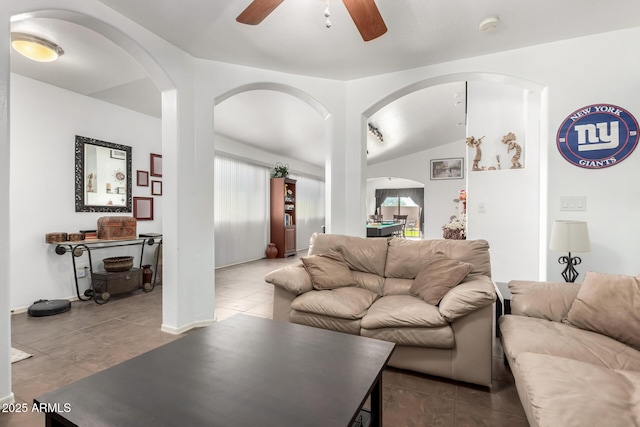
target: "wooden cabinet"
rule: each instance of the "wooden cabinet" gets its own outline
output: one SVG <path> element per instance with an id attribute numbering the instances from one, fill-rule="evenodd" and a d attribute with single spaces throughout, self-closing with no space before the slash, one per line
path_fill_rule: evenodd
<path id="1" fill-rule="evenodd" d="M 285 178 L 271 178 L 270 195 L 270 226 L 271 242 L 274 243 L 278 251 L 277 256 L 281 258 L 295 255 L 296 251 L 296 180 Z"/>

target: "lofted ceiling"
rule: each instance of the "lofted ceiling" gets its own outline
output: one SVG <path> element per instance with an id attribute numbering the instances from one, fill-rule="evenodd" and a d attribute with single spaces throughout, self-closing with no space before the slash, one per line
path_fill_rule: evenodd
<path id="1" fill-rule="evenodd" d="M 640 3 L 636 0 L 619 0 L 613 3 L 596 0 L 541 0 L 526 2 L 507 0 L 487 0 L 480 2 L 465 0 L 375 0 L 389 31 L 375 40 L 364 42 L 341 1 L 329 0 L 332 28 L 325 28 L 324 11 L 328 0 L 285 0 L 258 26 L 240 25 L 235 19 L 252 0 L 99 0 L 104 4 L 135 21 L 195 57 L 329 79 L 348 80 L 592 34 L 637 26 Z M 141 67 L 121 49 L 93 31 L 65 21 L 43 18 L 25 18 L 12 21 L 12 31 L 29 32 L 56 41 L 66 53 L 55 63 L 42 64 L 29 61 L 11 51 L 11 68 L 13 72 L 160 118 L 160 94 Z M 323 167 L 327 126 L 322 118 L 298 99 L 274 91 L 253 91 L 233 96 L 216 107 L 215 132 L 228 138 Z M 464 139 L 464 81 L 422 90 L 406 96 L 382 108 L 369 119 L 384 135 L 384 143 L 368 137 L 369 163 L 375 163 Z M 479 32 L 480 21 L 490 16 L 499 16 L 500 24 L 493 32 Z"/>

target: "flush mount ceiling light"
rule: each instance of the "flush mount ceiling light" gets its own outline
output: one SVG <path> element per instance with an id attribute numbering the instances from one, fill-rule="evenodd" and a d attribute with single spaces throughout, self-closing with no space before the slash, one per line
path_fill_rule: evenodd
<path id="1" fill-rule="evenodd" d="M 32 60 L 40 62 L 49 62 L 54 61 L 60 57 L 64 52 L 62 48 L 56 44 L 43 38 L 26 33 L 12 32 L 11 35 L 11 43 L 13 48 L 22 55 Z"/>

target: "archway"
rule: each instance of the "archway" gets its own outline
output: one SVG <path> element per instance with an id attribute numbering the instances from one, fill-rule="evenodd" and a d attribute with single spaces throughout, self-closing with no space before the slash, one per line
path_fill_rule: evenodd
<path id="1" fill-rule="evenodd" d="M 482 136 L 488 133 L 487 144 L 496 144 L 499 150 L 506 150 L 506 146 L 499 140 L 501 136 L 517 128 L 518 139 L 522 144 L 524 154 L 527 158 L 525 167 L 515 170 L 509 169 L 511 156 L 504 152 L 502 171 L 494 172 L 490 171 L 501 167 L 489 167 L 496 157 L 486 160 L 486 169 L 472 170 L 467 160 L 465 164 L 464 184 L 449 188 L 439 201 L 429 197 L 435 189 L 454 182 L 433 180 L 428 171 L 428 161 L 437 158 L 459 157 L 468 159 L 469 154 L 473 155 L 461 140 L 449 146 L 421 156 L 412 156 L 413 164 L 385 172 L 383 164 L 368 168 L 367 178 L 392 175 L 404 178 L 411 178 L 425 183 L 426 216 L 429 217 L 429 205 L 449 206 L 448 212 L 453 209 L 452 201 L 461 189 L 467 189 L 468 238 L 474 239 L 481 238 L 490 240 L 492 245 L 492 256 L 496 261 L 496 277 L 503 281 L 519 273 L 530 277 L 543 276 L 541 259 L 545 259 L 546 201 L 547 188 L 542 183 L 547 173 L 546 160 L 542 154 L 541 146 L 546 146 L 546 124 L 547 112 L 545 87 L 535 82 L 514 77 L 488 73 L 459 73 L 427 79 L 410 84 L 382 98 L 363 113 L 363 122 L 387 104 L 410 93 L 440 84 L 457 81 L 467 82 L 469 89 L 475 98 L 470 97 L 465 137 L 471 135 Z M 512 259 L 516 253 L 513 249 L 513 236 L 503 230 L 521 229 L 520 237 L 523 242 L 518 258 L 532 260 L 527 266 L 530 271 L 514 270 Z M 491 103 L 492 88 L 512 88 L 498 93 L 510 92 L 510 99 L 505 101 L 503 107 L 494 97 Z M 512 116 L 501 114 L 500 108 L 510 109 L 516 104 L 518 117 L 515 125 Z M 446 224 L 446 214 L 443 218 L 432 226 L 431 238 L 436 238 L 441 226 Z M 420 180 L 407 174 L 420 168 L 424 171 Z M 512 117 L 506 121 L 497 120 L 501 117 Z M 527 224 L 526 230 L 522 229 L 522 220 Z M 480 116 L 482 120 L 472 120 Z M 429 224 L 425 228 L 429 233 Z"/>
<path id="2" fill-rule="evenodd" d="M 142 66 L 162 92 L 165 124 L 161 129 L 163 144 L 177 145 L 178 141 L 175 132 L 165 131 L 178 128 L 177 119 L 176 87 L 169 76 L 147 49 L 120 30 L 101 20 L 77 12 L 58 10 L 40 10 L 10 17 L 2 25 L 5 36 L 0 54 L 6 58 L 0 72 L 0 105 L 0 136 L 2 144 L 2 150 L 4 182 L 12 183 L 9 150 L 10 145 L 8 112 L 9 98 L 9 27 L 11 23 L 30 18 L 50 18 L 69 22 L 89 29 L 103 36 L 124 50 Z M 2 266 L 4 286 L 0 292 L 0 305 L 4 314 L 0 319 L 1 336 L 0 349 L 0 400 L 4 400 L 7 393 L 11 391 L 10 377 L 11 365 L 5 356 L 10 353 L 10 331 L 11 285 L 16 283 L 11 274 L 10 255 L 15 252 L 8 230 L 14 228 L 10 222 L 10 203 L 6 203 L 0 215 L 2 226 L 2 246 L 0 250 L 3 259 Z M 7 201 L 13 198 L 7 184 L 0 193 L 0 198 Z M 32 255 L 43 251 L 40 243 L 29 249 Z M 51 181 L 39 179 L 39 183 L 52 184 Z M 69 175 L 62 170 L 54 176 Z M 24 248 L 24 241 L 16 243 L 19 248 Z M 46 207 L 53 210 L 54 206 L 50 205 Z M 68 154 L 72 158 L 72 148 Z M 13 241 L 18 242 L 14 235 Z M 12 394 L 7 399 L 12 400 Z"/>
<path id="3" fill-rule="evenodd" d="M 290 177 L 297 179 L 296 216 L 295 232 L 298 251 L 307 247 L 311 233 L 321 232 L 324 222 L 325 196 L 323 180 L 328 136 L 330 132 L 329 112 L 320 102 L 305 92 L 287 85 L 261 82 L 248 84 L 231 90 L 215 98 L 214 118 L 215 172 L 215 208 L 214 212 L 216 257 L 216 267 L 262 258 L 269 239 L 269 172 L 278 163 L 289 166 Z M 252 206 L 250 210 L 233 207 Z"/>

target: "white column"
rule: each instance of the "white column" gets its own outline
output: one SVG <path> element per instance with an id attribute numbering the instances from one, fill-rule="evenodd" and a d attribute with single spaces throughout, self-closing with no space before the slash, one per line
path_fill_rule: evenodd
<path id="1" fill-rule="evenodd" d="M 214 321 L 214 263 L 213 218 L 213 167 L 214 163 L 213 142 L 209 131 L 202 134 L 195 132 L 196 115 L 194 105 L 194 95 L 185 82 L 179 90 L 163 93 L 163 243 L 163 332 L 181 333 L 194 327 L 206 325 Z M 213 128 L 212 111 L 206 119 L 209 127 Z M 200 108 L 199 115 L 206 114 Z M 207 125 L 201 125 L 200 129 L 206 129 Z"/>
<path id="2" fill-rule="evenodd" d="M 361 114 L 353 114 L 345 113 L 341 115 L 336 114 L 332 116 L 331 139 L 328 143 L 329 148 L 325 171 L 327 222 L 327 233 L 354 235 L 363 237 L 366 233 L 365 224 L 366 215 L 365 184 L 364 172 L 366 165 L 366 150 L 363 131 L 367 125 Z"/>
<path id="3" fill-rule="evenodd" d="M 9 204 L 10 160 L 9 115 L 8 107 L 9 103 L 9 74 L 10 70 L 9 51 L 10 42 L 9 29 L 9 20 L 4 14 L 0 14 L 0 66 L 0 180 L 5 184 L 0 187 L 0 225 L 0 371 L 0 403 L 12 403 L 14 399 L 11 389 L 11 362 L 10 358 L 11 348 L 10 285 L 10 267 L 9 262 L 10 256 L 10 208 Z"/>

